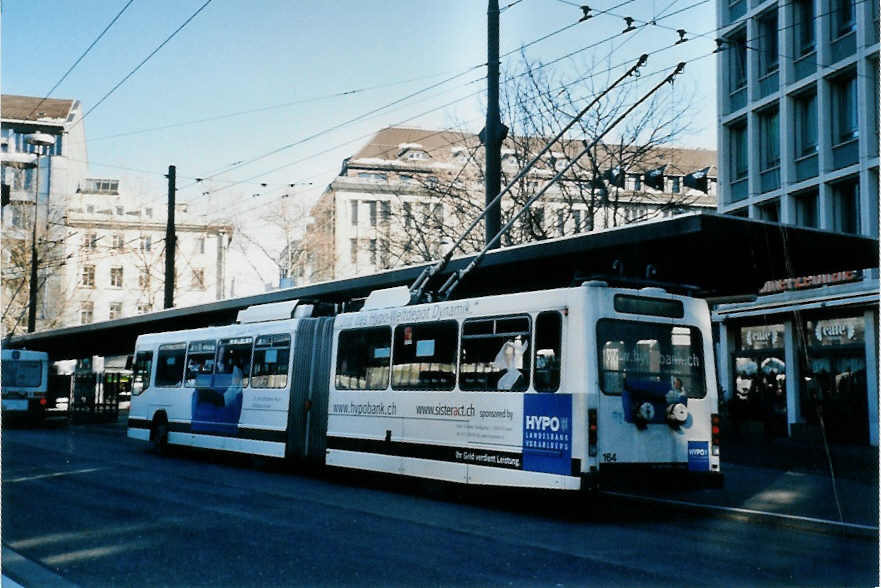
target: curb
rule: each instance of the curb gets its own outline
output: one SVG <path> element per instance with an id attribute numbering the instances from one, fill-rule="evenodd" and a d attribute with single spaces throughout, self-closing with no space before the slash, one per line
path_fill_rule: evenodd
<path id="1" fill-rule="evenodd" d="M 59 588 L 74 588 L 76 584 L 71 583 L 42 565 L 28 559 L 4 545 L 2 545 L 2 571 L 4 580 L 7 578 L 23 586 L 35 586 Z"/>
<path id="2" fill-rule="evenodd" d="M 879 538 L 879 527 L 854 523 L 848 523 L 811 517 L 770 512 L 738 507 L 725 506 L 612 491 L 601 491 L 601 494 L 623 500 L 637 503 L 655 505 L 661 504 L 682 512 L 709 514 L 734 520 L 766 524 L 772 526 L 787 527 L 819 533 L 876 540 Z"/>

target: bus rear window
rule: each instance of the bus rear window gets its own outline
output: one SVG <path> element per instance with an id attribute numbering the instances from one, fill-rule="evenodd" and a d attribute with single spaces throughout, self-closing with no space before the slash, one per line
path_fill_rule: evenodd
<path id="1" fill-rule="evenodd" d="M 620 395 L 623 391 L 625 377 L 644 381 L 669 383 L 671 389 L 680 390 L 692 398 L 703 398 L 706 393 L 702 336 L 699 330 L 694 327 L 621 320 L 603 319 L 597 322 L 597 344 L 600 386 L 605 394 Z"/>
<path id="2" fill-rule="evenodd" d="M 37 387 L 41 385 L 42 379 L 42 363 L 38 361 L 4 360 L 0 369 L 2 372 L 2 387 Z"/>

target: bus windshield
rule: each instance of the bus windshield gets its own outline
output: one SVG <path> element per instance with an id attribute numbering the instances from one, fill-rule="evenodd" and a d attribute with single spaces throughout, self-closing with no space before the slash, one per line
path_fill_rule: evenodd
<path id="1" fill-rule="evenodd" d="M 625 378 L 656 382 L 670 383 L 671 389 L 680 390 L 691 398 L 703 398 L 706 392 L 702 336 L 696 327 L 644 322 L 603 319 L 597 322 L 597 344 L 601 390 L 607 394 L 620 395 L 623 391 Z"/>

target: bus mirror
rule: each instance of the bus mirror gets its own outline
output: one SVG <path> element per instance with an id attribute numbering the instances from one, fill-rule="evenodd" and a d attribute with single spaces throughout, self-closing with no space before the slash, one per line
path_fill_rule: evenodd
<path id="1" fill-rule="evenodd" d="M 132 369 L 133 361 L 133 357 L 132 355 L 128 355 L 126 359 L 125 369 L 127 370 L 131 370 Z"/>

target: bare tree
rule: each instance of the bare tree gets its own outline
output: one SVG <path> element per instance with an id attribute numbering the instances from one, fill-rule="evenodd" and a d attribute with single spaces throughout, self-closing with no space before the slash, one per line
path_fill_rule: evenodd
<path id="1" fill-rule="evenodd" d="M 614 227 L 689 207 L 696 199 L 683 190 L 675 194 L 646 190 L 644 183 L 636 189 L 619 181 L 630 174 L 631 178 L 664 164 L 672 164 L 669 147 L 690 131 L 693 97 L 677 88 L 656 94 L 576 163 L 548 193 L 531 207 L 501 240 L 503 247 L 603 227 Z M 420 189 L 390 188 L 396 211 L 385 230 L 392 266 L 435 259 L 446 242 L 451 244 L 484 209 L 484 173 L 483 150 L 477 137 L 464 131 L 456 133 L 459 151 L 446 173 L 427 172 L 416 176 Z M 516 175 L 571 118 L 611 83 L 612 75 L 586 76 L 576 83 L 562 84 L 549 69 L 522 56 L 519 68 L 505 76 L 500 98 L 501 117 L 509 129 L 502 153 L 502 185 L 507 185 Z M 646 90 L 639 85 L 625 82 L 600 100 L 528 175 L 523 176 L 501 202 L 503 226 L 555 173 L 604 132 Z M 483 226 L 478 226 L 461 245 L 462 253 L 478 251 L 483 245 Z M 604 64 L 594 63 L 591 72 Z M 612 176 L 609 170 L 617 170 L 620 175 Z"/>

